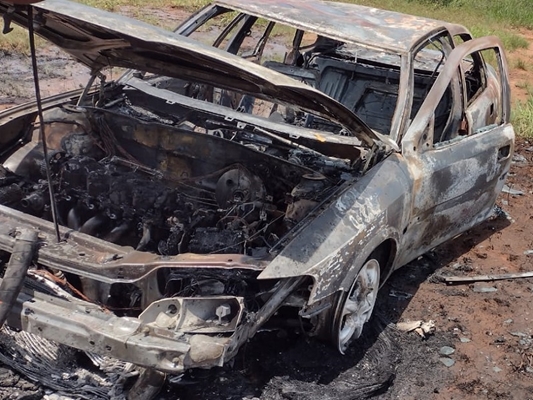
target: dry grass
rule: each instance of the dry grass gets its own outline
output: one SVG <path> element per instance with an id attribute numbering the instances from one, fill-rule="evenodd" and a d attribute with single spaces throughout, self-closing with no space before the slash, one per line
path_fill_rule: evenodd
<path id="1" fill-rule="evenodd" d="M 29 55 L 30 52 L 29 47 L 29 39 L 27 30 L 26 30 L 15 25 L 13 25 L 13 31 L 8 34 L 4 35 L 0 34 L 0 51 L 5 53 L 10 54 L 14 53 L 19 54 Z M 36 36 L 36 46 L 43 46 L 46 42 L 42 39 Z"/>
<path id="2" fill-rule="evenodd" d="M 518 101 L 514 106 L 512 111 L 511 118 L 515 131 L 518 136 L 530 139 L 533 139 L 533 95 L 530 93 L 526 101 Z"/>
<path id="3" fill-rule="evenodd" d="M 518 58 L 514 60 L 514 62 L 513 67 L 520 70 L 526 71 L 529 69 L 526 60 L 525 62 L 522 58 Z"/>
<path id="4" fill-rule="evenodd" d="M 149 6 L 154 8 L 161 7 L 174 7 L 181 8 L 187 11 L 193 12 L 210 3 L 208 0 L 151 0 L 148 5 L 146 1 L 138 0 L 75 0 L 83 3 L 110 11 L 115 11 L 122 6 L 137 7 L 141 8 L 142 7 Z"/>

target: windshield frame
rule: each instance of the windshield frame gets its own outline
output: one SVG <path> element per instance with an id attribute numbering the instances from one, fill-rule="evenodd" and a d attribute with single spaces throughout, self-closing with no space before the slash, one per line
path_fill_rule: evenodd
<path id="1" fill-rule="evenodd" d="M 372 52 L 376 54 L 386 54 L 385 58 L 392 56 L 398 57 L 398 62 L 394 64 L 390 63 L 389 65 L 399 69 L 399 80 L 397 100 L 391 120 L 389 132 L 381 133 L 373 129 L 374 134 L 382 141 L 395 148 L 395 144 L 399 143 L 406 127 L 408 115 L 406 111 L 410 101 L 400 93 L 408 93 L 406 90 L 410 85 L 412 75 L 410 55 L 401 52 L 395 53 L 386 50 L 373 47 L 364 43 L 354 42 L 346 42 L 346 44 L 358 46 L 363 50 L 368 53 Z M 232 13 L 236 13 L 236 15 L 224 28 L 215 40 L 210 45 L 214 47 L 222 42 L 223 35 L 229 33 L 230 27 L 232 28 L 240 21 L 249 17 L 266 20 L 270 26 L 271 23 L 296 29 L 296 34 L 304 32 L 297 27 L 286 22 L 282 24 L 262 16 L 247 13 L 216 4 L 211 4 L 201 9 L 186 20 L 177 26 L 174 32 L 181 35 L 189 36 L 200 29 L 212 20 L 222 15 Z M 237 52 L 233 43 L 233 37 L 228 44 L 228 48 L 233 49 L 233 55 Z M 293 40 L 293 46 L 299 45 L 296 35 Z M 306 30 L 312 34 L 319 34 L 311 30 Z M 328 37 L 327 35 L 321 34 L 323 36 Z"/>

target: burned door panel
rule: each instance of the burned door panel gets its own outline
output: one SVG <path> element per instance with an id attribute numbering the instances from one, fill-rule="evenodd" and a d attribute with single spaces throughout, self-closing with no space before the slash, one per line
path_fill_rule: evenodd
<path id="1" fill-rule="evenodd" d="M 399 262 L 405 263 L 435 246 L 466 230 L 487 218 L 500 191 L 510 165 L 510 154 L 514 145 L 514 131 L 507 121 L 509 99 L 508 84 L 505 61 L 501 55 L 501 46 L 497 38 L 484 38 L 471 41 L 460 46 L 452 52 L 447 63 L 414 120 L 402 144 L 404 154 L 409 161 L 414 181 L 410 224 L 403 239 L 402 253 Z M 453 81 L 458 79 L 457 69 L 466 55 L 487 48 L 496 48 L 502 72 L 500 78 L 501 94 L 501 107 L 496 123 L 471 131 L 462 131 L 453 139 L 439 143 L 434 143 L 433 127 L 435 109 Z"/>

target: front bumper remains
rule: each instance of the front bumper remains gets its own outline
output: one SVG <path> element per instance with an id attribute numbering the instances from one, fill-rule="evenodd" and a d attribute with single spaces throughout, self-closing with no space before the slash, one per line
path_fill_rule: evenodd
<path id="1" fill-rule="evenodd" d="M 242 314 L 242 299 L 233 297 L 191 299 L 187 298 L 173 298 L 156 302 L 141 314 L 138 318 L 120 317 L 96 305 L 73 298 L 68 300 L 35 291 L 31 294 L 22 290 L 8 317 L 8 325 L 78 349 L 109 356 L 141 366 L 166 372 L 176 374 L 193 367 L 207 367 L 219 366 L 223 364 L 228 346 L 232 338 L 225 333 L 236 326 Z M 224 323 L 224 318 L 230 315 L 234 317 Z M 193 334 L 184 331 L 199 331 Z"/>
<path id="2" fill-rule="evenodd" d="M 54 231 L 51 223 L 0 205 L 0 251 L 13 252 L 18 232 L 25 229 L 38 230 L 40 245 L 36 262 L 52 271 L 77 275 L 107 284 L 120 283 L 134 283 L 143 289 L 147 296 L 143 297 L 143 312 L 137 317 L 121 317 L 98 304 L 75 297 L 58 287 L 45 291 L 42 286 L 50 286 L 51 282 L 30 269 L 24 289 L 20 292 L 14 305 L 9 312 L 6 323 L 10 326 L 77 349 L 115 358 L 154 370 L 178 375 L 189 368 L 209 368 L 222 365 L 236 355 L 239 349 L 278 309 L 295 289 L 302 284 L 304 277 L 285 278 L 277 282 L 268 300 L 257 311 L 245 313 L 244 301 L 242 297 L 224 295 L 208 297 L 179 297 L 161 298 L 157 291 L 157 270 L 164 268 L 201 268 L 212 271 L 228 271 L 235 269 L 241 272 L 258 273 L 263 267 L 250 262 L 249 257 L 234 255 L 208 255 L 184 254 L 171 257 L 158 256 L 111 244 L 90 236 L 60 226 L 60 232 L 64 240 L 60 243 L 54 243 Z"/>

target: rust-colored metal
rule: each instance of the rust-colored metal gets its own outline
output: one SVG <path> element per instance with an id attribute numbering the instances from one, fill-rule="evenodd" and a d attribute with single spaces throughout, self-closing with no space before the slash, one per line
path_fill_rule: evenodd
<path id="1" fill-rule="evenodd" d="M 406 54 L 424 38 L 434 32 L 447 30 L 455 34 L 468 32 L 464 27 L 437 20 L 399 13 L 355 4 L 330 1 L 310 0 L 219 0 L 215 3 L 229 8 L 289 25 L 307 31 L 315 32 L 345 42 L 358 44 L 397 53 Z"/>

